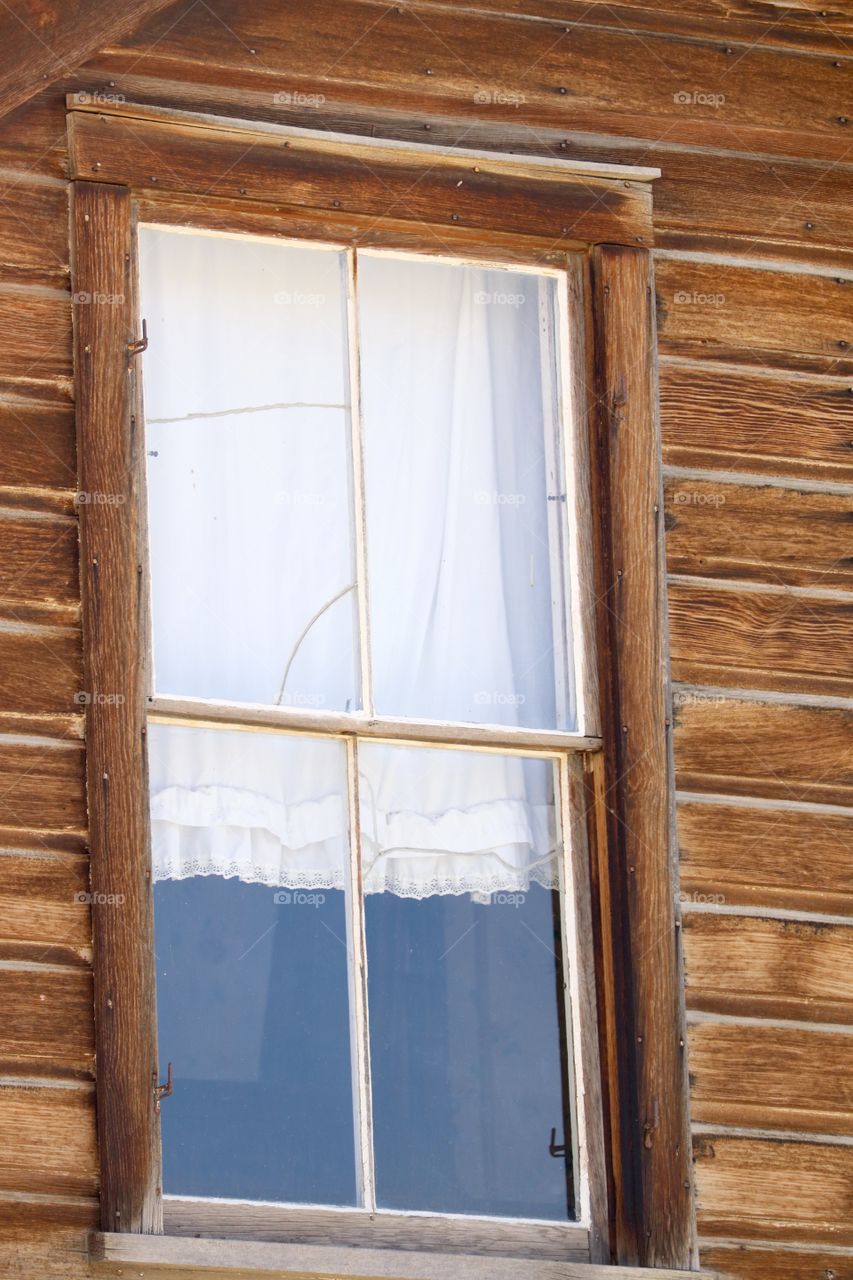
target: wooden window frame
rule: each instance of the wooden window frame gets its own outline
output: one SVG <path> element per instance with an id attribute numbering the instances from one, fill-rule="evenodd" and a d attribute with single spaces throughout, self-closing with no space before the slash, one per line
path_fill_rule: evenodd
<path id="1" fill-rule="evenodd" d="M 651 181 L 658 171 L 504 156 L 238 122 L 136 105 L 82 106 L 71 97 L 68 124 L 72 187 L 72 270 L 80 491 L 95 498 L 80 505 L 85 688 L 114 697 L 91 697 L 85 710 L 94 935 L 97 1090 L 103 1256 L 118 1257 L 123 1236 L 162 1232 L 150 841 L 145 730 L 151 709 L 167 719 L 201 715 L 184 700 L 148 700 L 144 449 L 138 353 L 135 241 L 136 220 L 478 259 L 564 271 L 571 296 L 574 350 L 564 369 L 572 379 L 577 451 L 589 461 L 590 491 L 577 494 L 578 532 L 587 529 L 585 598 L 573 602 L 595 635 L 596 661 L 586 664 L 582 733 L 470 731 L 471 742 L 561 756 L 569 790 L 576 927 L 595 963 L 579 974 L 576 998 L 587 1024 L 581 1051 L 588 1125 L 586 1158 L 593 1191 L 588 1233 L 553 1232 L 523 1274 L 547 1276 L 558 1258 L 660 1268 L 695 1268 L 680 941 L 675 906 L 672 776 L 652 265 Z M 447 726 L 363 717 L 358 735 L 443 742 Z M 483 1251 L 526 1258 L 529 1240 L 512 1239 L 512 1225 L 483 1220 Z M 256 1212 L 249 1234 L 311 1244 L 318 1226 L 262 1222 Z M 258 725 L 286 717 L 291 728 L 329 732 L 333 716 L 271 709 L 256 711 Z M 457 1238 L 453 1219 L 438 1218 L 401 1242 L 408 1248 Z M 166 1230 L 200 1231 L 190 1200 L 180 1202 Z M 354 1220 L 345 1241 L 365 1248 L 381 1228 Z"/>

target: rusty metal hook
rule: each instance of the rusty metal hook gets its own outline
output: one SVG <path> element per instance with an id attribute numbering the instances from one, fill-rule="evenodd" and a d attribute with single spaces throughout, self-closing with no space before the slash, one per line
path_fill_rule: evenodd
<path id="1" fill-rule="evenodd" d="M 556 1144 L 556 1129 L 552 1127 L 549 1146 L 549 1155 L 554 1158 L 558 1158 L 565 1157 L 567 1150 L 566 1144 Z"/>
<path id="2" fill-rule="evenodd" d="M 127 350 L 129 355 L 134 356 L 143 352 L 148 349 L 148 341 L 147 322 L 144 317 L 142 320 L 142 337 L 138 340 L 127 344 Z"/>
<path id="3" fill-rule="evenodd" d="M 173 1092 L 173 1065 L 170 1061 L 167 1066 L 167 1079 L 165 1084 L 160 1083 L 156 1083 L 156 1075 L 155 1078 L 154 1093 L 155 1099 L 155 1113 L 159 1114 L 160 1110 L 160 1104 L 162 1099 L 172 1096 Z"/>

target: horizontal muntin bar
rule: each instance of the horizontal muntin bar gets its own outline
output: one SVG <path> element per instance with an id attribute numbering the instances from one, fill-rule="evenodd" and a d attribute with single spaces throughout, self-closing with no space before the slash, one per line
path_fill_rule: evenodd
<path id="1" fill-rule="evenodd" d="M 148 699 L 149 719 L 158 722 L 329 736 L 355 736 L 379 740 L 407 742 L 418 745 L 524 753 L 559 755 L 569 752 L 591 752 L 601 749 L 601 738 L 556 730 L 541 730 L 501 726 L 386 717 L 357 712 L 331 712 L 318 710 L 157 695 Z"/>

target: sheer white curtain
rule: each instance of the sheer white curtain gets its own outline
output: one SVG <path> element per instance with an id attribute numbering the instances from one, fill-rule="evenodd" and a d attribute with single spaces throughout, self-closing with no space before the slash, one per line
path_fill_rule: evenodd
<path id="1" fill-rule="evenodd" d="M 336 252 L 269 241 L 141 229 L 142 300 L 151 336 L 145 378 L 156 688 L 160 693 L 337 710 L 357 709 L 359 681 L 347 364 L 345 261 Z M 547 438 L 557 397 L 545 350 L 552 282 L 527 274 L 376 256 L 360 256 L 358 305 L 363 392 L 370 618 L 376 706 L 380 714 L 546 727 L 572 723 L 571 694 L 559 705 L 561 655 L 553 639 L 563 605 L 554 566 L 552 503 L 561 502 L 560 482 L 549 475 Z M 346 792 L 327 741 L 279 734 L 152 725 L 149 740 L 155 877 L 217 874 L 287 888 L 341 888 L 347 836 Z M 525 889 L 531 879 L 555 884 L 555 819 L 550 772 L 515 756 L 364 744 L 360 750 L 365 889 L 409 896 Z"/>

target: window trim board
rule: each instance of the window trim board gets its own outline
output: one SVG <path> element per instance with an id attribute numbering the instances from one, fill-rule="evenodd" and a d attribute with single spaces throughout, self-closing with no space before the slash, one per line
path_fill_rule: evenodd
<path id="1" fill-rule="evenodd" d="M 282 1280 L 306 1280 L 313 1275 L 326 1280 L 331 1275 L 362 1280 L 556 1280 L 635 1280 L 639 1276 L 664 1280 L 694 1280 L 698 1276 L 711 1277 L 708 1272 L 598 1265 L 569 1259 L 559 1261 L 513 1257 L 475 1256 L 463 1253 L 438 1253 L 369 1248 L 173 1236 L 155 1237 L 136 1234 L 94 1233 L 90 1241 L 90 1257 L 95 1264 L 106 1264 L 112 1274 L 115 1267 L 141 1266 L 177 1280 L 190 1280 L 209 1271 L 224 1280 L 238 1280 L 249 1272 Z"/>
<path id="2" fill-rule="evenodd" d="M 591 440 L 593 528 L 601 667 L 604 679 L 602 736 L 536 743 L 536 750 L 583 751 L 589 833 L 590 927 L 597 963 L 592 1002 L 603 1038 L 601 1076 L 606 1148 L 603 1171 L 614 1216 L 593 1248 L 593 1259 L 696 1266 L 689 1173 L 677 1188 L 690 1149 L 684 1064 L 677 1042 L 683 1031 L 669 833 L 660 826 L 672 789 L 666 758 L 665 681 L 656 675 L 664 662 L 662 527 L 646 506 L 661 477 L 654 386 L 655 347 L 650 255 L 611 218 L 612 244 L 601 243 L 569 282 L 584 311 L 583 366 L 576 376 Z M 86 707 L 93 892 L 129 893 L 142 927 L 142 948 L 95 906 L 96 984 L 99 1131 L 102 1155 L 102 1226 L 110 1232 L 158 1232 L 159 1130 L 154 1107 L 156 1025 L 150 945 L 150 860 L 147 852 L 143 685 L 137 665 L 123 666 L 115 657 L 147 632 L 140 594 L 145 512 L 139 504 L 139 392 L 126 345 L 137 338 L 133 270 L 132 203 L 164 211 L 164 221 L 190 222 L 197 206 L 200 226 L 253 230 L 285 222 L 291 234 L 313 226 L 319 240 L 338 216 L 351 243 L 369 221 L 360 215 L 333 215 L 321 202 L 296 210 L 296 225 L 269 203 L 229 197 L 202 214 L 203 172 L 190 190 L 167 174 L 159 192 L 139 169 L 139 190 L 115 182 L 113 173 L 80 168 L 82 111 L 72 113 L 72 275 L 74 292 L 122 296 L 113 307 L 74 303 L 81 490 L 118 483 L 97 469 L 98 452 L 132 461 L 129 502 L 80 506 L 87 686 L 128 696 L 135 715 L 123 734 L 108 723 L 116 708 L 93 701 Z M 502 245 L 525 243 L 505 260 L 565 266 L 573 260 L 536 237 L 444 228 L 446 253 L 483 258 Z M 620 781 L 640 734 L 621 739 L 621 724 L 635 725 L 645 704 L 652 752 L 639 790 Z M 627 885 L 629 848 L 618 827 L 629 802 L 633 826 L 652 833 L 636 883 Z M 102 534 L 127 550 L 115 574 L 91 573 L 89 549 Z M 656 659 L 630 668 L 630 627 L 649 628 Z M 643 938 L 673 938 L 664 964 L 644 976 Z M 430 227 L 398 220 L 390 236 L 405 250 L 431 236 Z M 124 106 L 138 135 L 132 153 L 145 157 L 145 110 Z M 616 572 L 627 550 L 645 548 L 631 586 Z M 633 454 L 614 427 L 627 412 L 633 426 Z M 639 1052 L 622 1028 L 642 1029 L 652 1046 Z M 110 1068 L 133 1057 L 146 1065 L 133 1075 Z M 216 130 L 193 130 L 216 152 Z M 366 733 L 381 738 L 390 726 L 371 720 Z M 613 906 L 630 902 L 630 914 L 614 919 Z M 620 765 L 602 763 L 601 743 Z M 644 354 L 639 367 L 630 357 L 631 345 Z M 369 243 L 385 247 L 382 227 Z M 169 699 L 173 715 L 190 709 Z M 346 148 L 360 147 L 361 139 L 346 136 Z M 114 181 L 91 182 L 93 172 Z M 230 120 L 231 136 L 243 126 Z"/>

